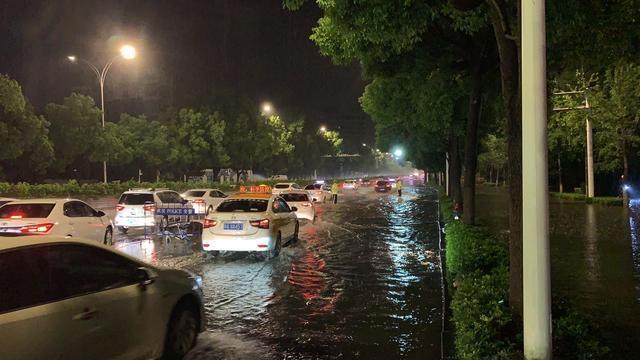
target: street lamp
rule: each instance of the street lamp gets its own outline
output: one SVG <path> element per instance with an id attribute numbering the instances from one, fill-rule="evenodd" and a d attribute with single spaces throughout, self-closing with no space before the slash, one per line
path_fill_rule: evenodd
<path id="1" fill-rule="evenodd" d="M 394 155 L 398 158 L 402 157 L 403 153 L 403 150 L 399 148 L 394 150 Z"/>
<path id="2" fill-rule="evenodd" d="M 273 106 L 268 102 L 264 102 L 262 105 L 262 111 L 264 115 L 271 115 L 274 111 Z"/>
<path id="3" fill-rule="evenodd" d="M 325 127 L 324 125 L 320 127 L 319 130 L 319 131 L 324 133 L 325 132 L 327 131 L 326 125 Z"/>
<path id="4" fill-rule="evenodd" d="M 104 85 L 106 76 L 114 61 L 121 57 L 126 60 L 131 60 L 137 56 L 136 49 L 130 45 L 125 45 L 121 47 L 119 55 L 114 57 L 100 70 L 94 65 L 85 59 L 76 57 L 75 55 L 66 56 L 68 60 L 73 63 L 80 61 L 84 62 L 93 71 L 97 78 L 100 86 L 101 105 L 102 123 L 103 131 L 105 127 L 105 116 L 104 93 Z M 103 179 L 104 183 L 107 183 L 107 170 L 106 161 L 103 161 Z"/>

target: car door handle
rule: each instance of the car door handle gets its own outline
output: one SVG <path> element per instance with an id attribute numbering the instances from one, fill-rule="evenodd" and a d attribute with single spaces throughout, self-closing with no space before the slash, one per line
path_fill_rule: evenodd
<path id="1" fill-rule="evenodd" d="M 88 320 L 93 318 L 97 312 L 95 309 L 87 308 L 85 308 L 82 312 L 77 314 L 73 316 L 72 320 Z"/>

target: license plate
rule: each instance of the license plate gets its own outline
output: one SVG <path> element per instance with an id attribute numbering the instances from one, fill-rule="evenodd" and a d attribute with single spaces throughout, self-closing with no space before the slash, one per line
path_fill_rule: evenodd
<path id="1" fill-rule="evenodd" d="M 224 230 L 243 230 L 243 224 L 241 223 L 225 223 L 223 227 Z"/>

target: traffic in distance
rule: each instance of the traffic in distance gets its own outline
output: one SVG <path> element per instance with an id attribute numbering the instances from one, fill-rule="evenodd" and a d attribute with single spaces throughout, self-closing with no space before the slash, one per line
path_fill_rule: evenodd
<path id="1" fill-rule="evenodd" d="M 202 277 L 183 270 L 163 269 L 114 249 L 114 231 L 121 236 L 134 232 L 149 234 L 166 234 L 188 229 L 200 236 L 202 252 L 206 259 L 213 259 L 223 253 L 250 252 L 264 257 L 265 261 L 278 257 L 283 248 L 298 241 L 301 226 L 315 221 L 318 207 L 332 199 L 336 201 L 340 192 L 389 192 L 396 178 L 375 179 L 356 179 L 331 183 L 319 180 L 307 185 L 290 182 L 277 183 L 273 186 L 240 186 L 237 192 L 227 194 L 215 188 L 196 188 L 179 193 L 169 189 L 137 188 L 126 191 L 118 197 L 113 218 L 78 199 L 25 199 L 3 198 L 0 208 L 0 236 L 5 238 L 0 244 L 0 336 L 3 342 L 2 353 L 12 359 L 53 358 L 129 359 L 156 358 L 180 359 L 194 347 L 199 333 L 206 328 L 204 312 Z M 16 283 L 15 279 L 26 277 L 30 280 Z"/>

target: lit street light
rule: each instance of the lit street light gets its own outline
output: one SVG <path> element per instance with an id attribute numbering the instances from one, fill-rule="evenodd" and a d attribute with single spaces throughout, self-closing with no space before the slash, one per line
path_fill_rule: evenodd
<path id="1" fill-rule="evenodd" d="M 362 145 L 363 147 L 367 147 L 367 144 L 366 143 L 362 143 Z"/>
<path id="2" fill-rule="evenodd" d="M 121 57 L 126 60 L 130 60 L 136 57 L 136 51 L 134 47 L 130 45 L 125 45 L 121 47 L 119 55 L 113 58 L 100 70 L 94 65 L 88 61 L 82 58 L 79 58 L 73 55 L 67 56 L 67 58 L 70 62 L 75 63 L 79 60 L 87 64 L 97 77 L 100 87 L 101 104 L 102 124 L 103 130 L 105 126 L 105 115 L 104 92 L 104 85 L 106 76 L 114 61 Z M 103 161 L 103 169 L 104 183 L 107 183 L 107 170 L 106 161 Z"/>
<path id="3" fill-rule="evenodd" d="M 271 115 L 274 111 L 273 106 L 268 102 L 264 102 L 262 105 L 262 111 L 264 115 Z"/>
<path id="4" fill-rule="evenodd" d="M 399 148 L 394 150 L 394 155 L 398 158 L 402 157 L 403 153 L 403 150 Z"/>
<path id="5" fill-rule="evenodd" d="M 320 132 L 326 132 L 327 130 L 326 126 L 321 126 L 319 129 Z"/>

